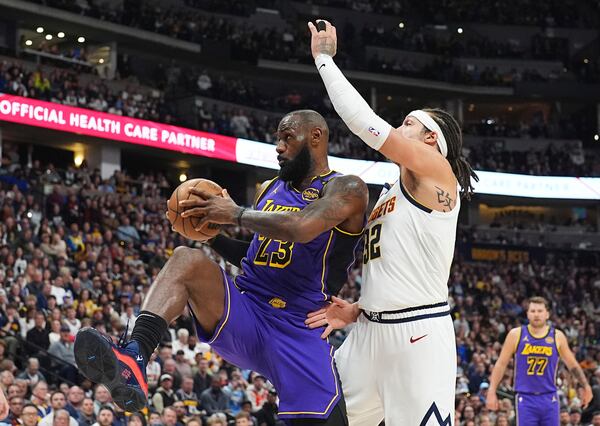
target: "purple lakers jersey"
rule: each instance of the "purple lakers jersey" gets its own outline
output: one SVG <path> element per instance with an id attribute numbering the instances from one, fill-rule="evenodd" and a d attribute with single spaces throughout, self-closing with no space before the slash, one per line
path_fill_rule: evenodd
<path id="1" fill-rule="evenodd" d="M 555 328 L 550 326 L 546 335 L 541 337 L 534 337 L 530 332 L 528 326 L 522 326 L 520 332 L 520 336 L 515 355 L 515 376 L 514 385 L 516 392 L 538 394 L 552 392 L 556 392 L 556 375 L 559 362 L 559 355 L 556 341 Z"/>
<path id="2" fill-rule="evenodd" d="M 304 316 L 308 312 L 321 308 L 331 294 L 336 294 L 347 279 L 348 268 L 353 264 L 356 247 L 363 233 L 351 234 L 336 227 L 321 234 L 308 243 L 282 241 L 255 234 L 246 256 L 242 262 L 242 273 L 236 277 L 235 284 L 239 289 L 277 308 Z M 302 191 L 297 190 L 289 183 L 276 178 L 271 181 L 263 192 L 258 196 L 255 209 L 269 212 L 284 211 L 299 211 L 320 198 L 327 183 L 338 175 L 335 171 L 330 173 L 313 178 L 310 186 Z"/>

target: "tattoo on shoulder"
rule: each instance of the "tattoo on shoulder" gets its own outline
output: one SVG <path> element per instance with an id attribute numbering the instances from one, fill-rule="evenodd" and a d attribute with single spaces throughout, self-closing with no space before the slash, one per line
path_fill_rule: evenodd
<path id="1" fill-rule="evenodd" d="M 438 201 L 444 208 L 443 209 L 444 212 L 452 210 L 455 204 L 455 201 L 451 198 L 450 193 L 441 188 L 435 185 Z M 448 208 L 448 210 L 445 209 Z"/>

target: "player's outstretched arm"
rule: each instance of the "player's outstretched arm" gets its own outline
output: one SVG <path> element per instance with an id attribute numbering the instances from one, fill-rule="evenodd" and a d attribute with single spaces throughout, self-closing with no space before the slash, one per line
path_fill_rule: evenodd
<path id="1" fill-rule="evenodd" d="M 203 199 L 199 199 L 180 201 L 180 207 L 184 208 L 183 217 L 194 216 L 201 218 L 198 227 L 206 221 L 221 224 L 238 224 L 246 227 L 268 238 L 292 242 L 306 243 L 312 240 L 322 233 L 342 224 L 348 224 L 346 231 L 356 233 L 362 230 L 364 217 L 368 204 L 368 187 L 358 176 L 344 175 L 331 180 L 325 188 L 323 196 L 310 204 L 301 211 L 293 212 L 267 212 L 243 208 L 237 205 L 225 192 L 223 197 L 213 195 L 192 187 L 189 191 Z"/>
<path id="2" fill-rule="evenodd" d="M 583 408 L 587 408 L 593 397 L 592 389 L 581 367 L 577 361 L 575 356 L 570 348 L 565 334 L 561 330 L 556 330 L 557 347 L 561 358 L 569 370 L 576 380 L 584 389 L 582 404 Z"/>
<path id="3" fill-rule="evenodd" d="M 351 131 L 372 148 L 379 151 L 389 159 L 422 176 L 437 176 L 442 172 L 447 172 L 450 177 L 452 173 L 451 166 L 441 153 L 427 148 L 423 143 L 405 137 L 388 123 L 377 115 L 354 87 L 350 83 L 339 69 L 333 60 L 337 47 L 336 28 L 328 22 L 323 20 L 326 29 L 318 31 L 314 24 L 308 23 L 311 34 L 311 50 L 319 73 L 324 83 L 335 110 Z"/>
<path id="4" fill-rule="evenodd" d="M 9 413 L 9 405 L 3 390 L 0 387 L 0 419 L 3 419 L 7 417 Z"/>
<path id="5" fill-rule="evenodd" d="M 510 360 L 514 354 L 518 343 L 520 332 L 520 328 L 513 328 L 508 334 L 503 345 L 500 355 L 493 368 L 490 378 L 490 386 L 487 393 L 486 405 L 488 409 L 495 411 L 498 410 L 498 399 L 496 394 L 497 388 L 504 376 L 507 367 Z"/>

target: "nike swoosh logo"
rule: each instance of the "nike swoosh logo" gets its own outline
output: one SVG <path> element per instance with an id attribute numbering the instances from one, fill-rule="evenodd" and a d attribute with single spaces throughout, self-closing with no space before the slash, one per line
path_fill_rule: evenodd
<path id="1" fill-rule="evenodd" d="M 326 66 L 326 64 L 322 64 L 319 68 L 318 70 L 322 69 L 321 68 Z"/>
<path id="2" fill-rule="evenodd" d="M 411 344 L 413 344 L 422 339 L 426 337 L 427 335 L 428 334 L 421 336 L 417 338 L 415 338 L 411 336 L 410 341 Z"/>

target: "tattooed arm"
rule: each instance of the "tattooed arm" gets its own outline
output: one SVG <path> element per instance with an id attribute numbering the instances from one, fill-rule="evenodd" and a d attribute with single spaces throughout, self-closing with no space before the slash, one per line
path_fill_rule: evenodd
<path id="1" fill-rule="evenodd" d="M 368 203 L 368 186 L 359 178 L 350 174 L 332 179 L 325 188 L 323 196 L 310 204 L 302 210 L 297 212 L 281 211 L 260 211 L 252 209 L 244 209 L 236 205 L 231 198 L 214 196 L 192 188 L 190 192 L 200 196 L 205 200 L 193 200 L 180 202 L 181 207 L 188 208 L 183 216 L 197 216 L 202 217 L 198 226 L 205 221 L 223 224 L 240 224 L 266 237 L 284 241 L 305 243 L 310 241 L 322 233 L 342 224 L 347 224 L 349 232 L 358 232 L 362 230 L 364 216 Z"/>
<path id="2" fill-rule="evenodd" d="M 583 399 L 582 403 L 584 408 L 587 407 L 593 396 L 591 387 L 581 367 L 577 361 L 574 354 L 569 347 L 565 334 L 561 330 L 556 330 L 556 341 L 560 356 L 563 361 L 579 385 L 584 388 Z"/>
<path id="3" fill-rule="evenodd" d="M 441 211 L 446 212 L 451 211 L 454 207 L 456 203 L 454 196 L 444 189 L 436 185 L 435 188 L 436 191 L 438 204 L 441 206 Z"/>

